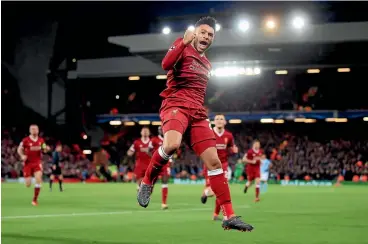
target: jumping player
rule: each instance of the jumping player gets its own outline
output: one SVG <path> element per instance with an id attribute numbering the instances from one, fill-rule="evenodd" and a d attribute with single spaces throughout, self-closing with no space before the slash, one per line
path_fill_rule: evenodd
<path id="1" fill-rule="evenodd" d="M 38 197 L 40 192 L 42 181 L 43 170 L 42 163 L 42 151 L 46 152 L 48 148 L 45 142 L 42 138 L 38 136 L 39 134 L 39 128 L 36 124 L 32 124 L 29 129 L 30 135 L 24 138 L 20 144 L 17 151 L 24 165 L 23 169 L 23 173 L 25 180 L 26 187 L 31 187 L 32 176 L 34 176 L 36 181 L 34 189 L 34 196 L 32 201 L 32 205 L 37 206 L 38 204 Z"/>
<path id="2" fill-rule="evenodd" d="M 268 185 L 269 172 L 270 168 L 272 165 L 271 161 L 269 159 L 268 160 L 264 154 L 261 160 L 261 164 L 260 168 L 261 172 L 260 176 L 261 186 L 261 191 L 262 193 L 267 191 Z"/>
<path id="3" fill-rule="evenodd" d="M 57 177 L 59 184 L 59 189 L 61 193 L 63 190 L 62 184 L 63 180 L 63 177 L 61 167 L 61 158 L 62 146 L 61 144 L 57 144 L 55 150 L 52 155 L 53 156 L 52 171 L 51 176 L 50 174 L 50 178 L 49 187 L 51 192 L 52 190 L 52 186 L 53 180 Z"/>
<path id="4" fill-rule="evenodd" d="M 222 168 L 220 159 L 217 154 L 216 143 L 215 137 L 210 125 L 204 105 L 204 101 L 207 85 L 210 75 L 211 65 L 204 53 L 211 45 L 215 36 L 215 29 L 216 21 L 211 17 L 203 17 L 196 23 L 194 31 L 188 29 L 185 33 L 183 38 L 179 38 L 173 43 L 162 62 L 163 69 L 168 71 L 167 87 L 160 95 L 163 99 L 160 111 L 160 117 L 162 122 L 164 137 L 163 145 L 153 154 L 151 162 L 147 170 L 144 178 L 140 186 L 137 196 L 138 203 L 143 207 L 148 207 L 154 182 L 160 173 L 163 167 L 169 160 L 177 149 L 179 148 L 183 138 L 188 139 L 188 143 L 205 164 L 208 170 L 208 175 L 211 188 L 215 194 L 223 212 L 227 219 L 223 221 L 222 225 L 224 229 L 234 229 L 242 231 L 251 231 L 254 227 L 243 222 L 239 217 L 235 215 L 232 205 L 229 187 Z"/>
<path id="5" fill-rule="evenodd" d="M 234 142 L 233 134 L 225 129 L 226 121 L 224 115 L 218 113 L 214 119 L 215 126 L 213 130 L 215 134 L 216 139 L 216 143 L 217 153 L 222 165 L 222 168 L 224 172 L 225 176 L 229 181 L 230 176 L 228 173 L 228 159 L 229 153 L 238 153 L 238 149 Z M 207 170 L 204 164 L 204 174 L 206 181 L 206 186 L 201 198 L 202 203 L 205 204 L 207 200 L 207 197 L 211 197 L 213 194 L 207 174 Z M 221 220 L 219 217 L 220 210 L 220 206 L 217 200 L 216 202 L 213 216 L 213 220 Z"/>
<path id="6" fill-rule="evenodd" d="M 263 152 L 260 148 L 260 142 L 257 140 L 253 142 L 252 148 L 248 150 L 248 151 L 244 156 L 243 161 L 247 164 L 246 166 L 247 182 L 244 189 L 244 193 L 246 193 L 248 189 L 251 185 L 253 180 L 255 180 L 256 186 L 256 190 L 255 188 L 256 195 L 255 202 L 261 201 L 260 200 L 259 196 L 260 190 L 260 168 L 261 160 L 263 156 Z"/>
<path id="7" fill-rule="evenodd" d="M 164 210 L 168 209 L 167 201 L 168 193 L 168 183 L 170 175 L 170 171 L 169 164 L 167 164 L 163 167 L 162 167 L 160 175 L 161 175 L 162 187 L 162 209 Z M 162 128 L 161 125 L 158 129 L 158 136 L 151 139 L 151 146 L 153 150 L 153 152 L 159 149 L 159 147 L 161 147 L 163 143 L 163 137 Z"/>
<path id="8" fill-rule="evenodd" d="M 127 155 L 131 157 L 135 154 L 135 167 L 134 171 L 135 177 L 137 184 L 137 191 L 139 188 L 139 186 L 142 180 L 145 175 L 146 170 L 150 162 L 151 158 L 151 150 L 150 146 L 151 142 L 150 137 L 150 131 L 148 127 L 143 127 L 141 130 L 141 138 L 134 141 L 134 142 L 129 149 L 127 153 Z"/>

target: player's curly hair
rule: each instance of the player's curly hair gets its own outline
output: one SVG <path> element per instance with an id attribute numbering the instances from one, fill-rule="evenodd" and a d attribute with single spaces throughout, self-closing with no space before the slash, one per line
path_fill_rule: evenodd
<path id="1" fill-rule="evenodd" d="M 215 30 L 216 30 L 216 24 L 217 22 L 215 18 L 208 16 L 204 17 L 201 17 L 197 22 L 195 25 L 195 27 L 197 27 L 201 25 L 207 25 L 211 27 Z"/>

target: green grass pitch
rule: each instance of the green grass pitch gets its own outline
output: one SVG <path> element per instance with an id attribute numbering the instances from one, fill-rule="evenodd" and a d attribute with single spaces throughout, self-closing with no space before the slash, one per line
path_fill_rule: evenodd
<path id="1" fill-rule="evenodd" d="M 368 243 L 368 186 L 319 187 L 307 186 L 302 187 L 270 185 L 267 193 L 261 195 L 261 203 L 254 203 L 254 188 L 249 189 L 247 196 L 242 193 L 242 185 L 231 185 L 234 206 L 237 214 L 256 227 L 252 234 L 222 230 L 220 222 L 211 221 L 214 199 L 209 199 L 206 205 L 200 204 L 201 185 L 169 185 L 169 202 L 170 210 L 164 211 L 160 210 L 161 196 L 160 184 L 156 186 L 151 203 L 146 210 L 138 206 L 136 200 L 136 186 L 132 184 L 65 184 L 65 192 L 60 193 L 55 183 L 53 192 L 48 192 L 48 186 L 45 182 L 40 195 L 39 206 L 34 207 L 30 204 L 34 189 L 27 189 L 21 184 L 3 183 L 2 188 L 2 244 L 85 244 L 89 243 L 100 244 L 150 244 L 159 243 L 168 244 L 172 243 L 199 244 L 241 244 L 324 244 L 328 243 L 343 244 L 359 244 Z"/>

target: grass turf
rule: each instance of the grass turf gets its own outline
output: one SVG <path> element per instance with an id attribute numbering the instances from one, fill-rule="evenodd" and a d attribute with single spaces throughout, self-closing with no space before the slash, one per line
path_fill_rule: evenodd
<path id="1" fill-rule="evenodd" d="M 211 221 L 214 199 L 210 199 L 205 206 L 200 203 L 202 186 L 194 185 L 169 185 L 169 202 L 170 210 L 160 211 L 161 194 L 160 185 L 156 187 L 150 206 L 146 209 L 139 207 L 136 201 L 136 187 L 132 184 L 65 184 L 65 192 L 59 193 L 57 184 L 54 184 L 54 191 L 50 193 L 45 183 L 40 195 L 39 206 L 34 207 L 30 204 L 33 194 L 33 189 L 27 189 L 21 184 L 3 183 L 2 188 L 2 243 L 33 244 L 84 244 L 88 243 L 101 244 L 125 244 L 184 243 L 189 244 L 202 243 L 223 244 L 236 243 L 259 244 L 315 244 L 320 243 L 359 244 L 368 243 L 366 231 L 368 227 L 368 187 L 362 186 L 322 187 L 307 186 L 303 187 L 270 185 L 267 192 L 261 196 L 261 203 L 254 203 L 254 188 L 249 189 L 247 196 L 242 193 L 242 185 L 232 185 L 231 189 L 236 213 L 255 226 L 253 233 L 244 233 L 233 231 L 223 231 L 220 222 Z"/>

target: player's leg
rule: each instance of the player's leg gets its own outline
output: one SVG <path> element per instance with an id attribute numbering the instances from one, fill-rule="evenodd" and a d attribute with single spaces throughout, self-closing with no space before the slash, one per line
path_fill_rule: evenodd
<path id="1" fill-rule="evenodd" d="M 171 157 L 180 146 L 182 139 L 184 133 L 188 125 L 188 118 L 186 114 L 182 112 L 179 108 L 171 108 L 166 111 L 162 112 L 163 127 L 164 137 L 163 145 L 156 150 L 153 155 L 150 163 L 148 167 L 139 189 L 137 197 L 139 204 L 143 207 L 147 207 L 149 203 L 153 187 L 153 184 L 157 178 L 160 173 L 162 169 L 168 162 Z"/>
<path id="2" fill-rule="evenodd" d="M 268 173 L 264 173 L 262 174 L 261 175 L 261 193 L 263 193 L 267 192 L 268 185 L 267 180 L 268 182 Z"/>
<path id="3" fill-rule="evenodd" d="M 41 169 L 37 169 L 34 174 L 35 180 L 34 195 L 32 203 L 34 205 L 38 205 L 38 197 L 41 189 L 42 181 L 42 171 Z"/>
<path id="4" fill-rule="evenodd" d="M 249 187 L 251 187 L 252 183 L 252 182 L 254 179 L 253 172 L 249 170 L 247 170 L 247 181 L 245 185 L 244 190 L 243 189 L 244 194 L 247 193 Z"/>
<path id="5" fill-rule="evenodd" d="M 23 170 L 23 176 L 25 179 L 25 185 L 28 189 L 31 186 L 32 182 L 32 172 L 30 166 L 31 165 L 24 165 Z"/>
<path id="6" fill-rule="evenodd" d="M 59 191 L 62 192 L 63 190 L 63 184 L 62 186 L 63 182 L 63 175 L 60 173 L 59 177 L 58 175 L 59 187 Z"/>
<path id="7" fill-rule="evenodd" d="M 259 197 L 260 191 L 260 179 L 259 174 L 255 179 L 255 185 L 256 183 L 255 192 L 255 196 L 256 196 L 255 200 L 256 202 L 260 201 Z"/>
<path id="8" fill-rule="evenodd" d="M 254 228 L 252 226 L 241 221 L 239 217 L 235 215 L 232 205 L 230 191 L 227 180 L 224 174 L 221 163 L 218 157 L 216 146 L 216 141 L 208 120 L 203 120 L 192 123 L 190 134 L 192 147 L 196 154 L 198 154 L 208 169 L 208 175 L 211 187 L 216 196 L 216 200 L 220 206 L 225 219 L 222 225 L 224 229 L 236 229 L 242 231 L 250 231 Z"/>
<path id="9" fill-rule="evenodd" d="M 215 202 L 215 207 L 213 215 L 213 220 L 215 221 L 222 220 L 219 216 L 221 210 L 221 206 L 217 198 Z"/>
<path id="10" fill-rule="evenodd" d="M 55 178 L 54 174 L 51 174 L 49 180 L 49 188 L 51 192 L 52 190 L 52 185 Z"/>
<path id="11" fill-rule="evenodd" d="M 205 187 L 202 194 L 201 198 L 201 202 L 204 204 L 206 204 L 208 196 L 209 197 L 213 197 L 214 195 L 214 194 L 210 186 L 210 183 L 207 172 L 207 169 L 204 164 L 203 169 L 203 174 L 205 181 Z"/>
<path id="12" fill-rule="evenodd" d="M 162 195 L 162 208 L 163 210 L 168 209 L 167 201 L 168 195 L 168 185 L 170 173 L 170 169 L 169 167 L 165 167 L 163 168 L 162 177 L 162 187 L 161 191 Z"/>

